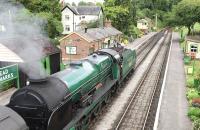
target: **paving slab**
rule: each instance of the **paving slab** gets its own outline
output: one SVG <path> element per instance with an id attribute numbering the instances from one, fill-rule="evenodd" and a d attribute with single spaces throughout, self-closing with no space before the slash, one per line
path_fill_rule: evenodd
<path id="1" fill-rule="evenodd" d="M 166 81 L 164 91 L 162 97 L 163 95 L 162 103 L 161 101 L 161 106 L 158 123 L 158 130 L 192 130 L 192 124 L 188 117 L 187 118 L 188 104 L 186 97 L 186 81 L 184 68 L 183 57 L 183 53 L 181 50 L 179 43 L 180 38 L 178 33 L 173 33 L 173 35 L 171 51 L 167 73 Z"/>

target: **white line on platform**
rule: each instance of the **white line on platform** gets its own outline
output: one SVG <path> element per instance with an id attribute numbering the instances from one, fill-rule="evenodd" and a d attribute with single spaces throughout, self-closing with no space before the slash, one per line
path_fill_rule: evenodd
<path id="1" fill-rule="evenodd" d="M 168 58 L 166 68 L 164 78 L 162 85 L 161 92 L 160 96 L 157 110 L 154 124 L 153 130 L 157 130 L 158 128 L 159 119 L 161 106 L 162 102 L 163 95 L 166 84 L 166 79 L 169 67 L 168 69 L 169 65 L 169 63 L 170 59 L 172 46 L 173 38 L 173 32 L 172 34 L 171 42 Z"/>

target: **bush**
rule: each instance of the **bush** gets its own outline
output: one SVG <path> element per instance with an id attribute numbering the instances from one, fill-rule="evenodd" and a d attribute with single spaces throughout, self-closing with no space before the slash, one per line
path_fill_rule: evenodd
<path id="1" fill-rule="evenodd" d="M 194 120 L 193 124 L 194 126 L 193 130 L 199 130 L 200 128 L 200 119 L 195 119 L 197 120 Z"/>
<path id="2" fill-rule="evenodd" d="M 192 77 L 188 77 L 187 79 L 186 86 L 190 88 L 193 88 L 194 86 L 194 79 Z"/>
<path id="3" fill-rule="evenodd" d="M 197 118 L 195 117 L 200 117 L 200 109 L 199 108 L 191 107 L 190 107 L 188 112 L 188 116 L 191 117 L 192 120 L 196 120 Z"/>
<path id="4" fill-rule="evenodd" d="M 199 98 L 200 97 L 197 90 L 195 89 L 189 89 L 188 91 L 187 89 L 187 94 L 186 95 L 189 101 L 195 98 Z"/>

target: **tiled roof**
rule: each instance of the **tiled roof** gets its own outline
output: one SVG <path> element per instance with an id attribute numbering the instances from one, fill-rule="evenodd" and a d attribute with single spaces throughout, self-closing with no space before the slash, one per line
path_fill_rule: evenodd
<path id="1" fill-rule="evenodd" d="M 80 15 L 99 15 L 100 11 L 101 11 L 101 7 L 95 6 L 79 6 L 78 5 L 77 10 Z"/>
<path id="2" fill-rule="evenodd" d="M 149 22 L 145 19 L 141 19 L 136 22 L 140 23 L 144 23 Z"/>
<path id="3" fill-rule="evenodd" d="M 23 60 L 16 54 L 12 51 L 2 44 L 0 42 L 0 61 L 15 62 L 23 62 Z"/>
<path id="4" fill-rule="evenodd" d="M 188 41 L 197 42 L 195 43 L 200 43 L 200 35 L 197 35 L 193 36 L 186 36 L 186 40 Z"/>
<path id="5" fill-rule="evenodd" d="M 75 33 L 76 33 L 83 37 L 90 42 L 101 40 L 105 38 L 107 38 L 111 36 L 121 35 L 123 33 L 113 27 L 105 27 L 103 28 L 93 28 L 87 29 L 87 33 L 85 33 L 85 30 L 76 31 Z M 67 37 L 69 36 L 69 35 L 65 37 L 60 40 L 61 41 Z"/>
<path id="6" fill-rule="evenodd" d="M 78 13 L 79 15 L 79 13 L 76 8 L 77 7 L 71 6 L 67 6 L 73 13 L 77 15 Z"/>
<path id="7" fill-rule="evenodd" d="M 65 8 L 69 8 L 74 14 L 79 15 L 99 15 L 99 14 L 102 9 L 101 7 L 97 6 L 76 6 L 78 7 L 66 5 L 62 10 L 62 12 Z"/>

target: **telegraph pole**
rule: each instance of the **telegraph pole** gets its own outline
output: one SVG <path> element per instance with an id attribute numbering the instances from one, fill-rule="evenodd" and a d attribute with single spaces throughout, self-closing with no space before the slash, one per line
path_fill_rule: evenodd
<path id="1" fill-rule="evenodd" d="M 155 28 L 157 31 L 158 21 L 158 17 L 156 12 L 155 19 Z"/>
<path id="2" fill-rule="evenodd" d="M 158 27 L 158 15 L 157 12 L 155 16 L 156 18 L 156 31 Z"/>

